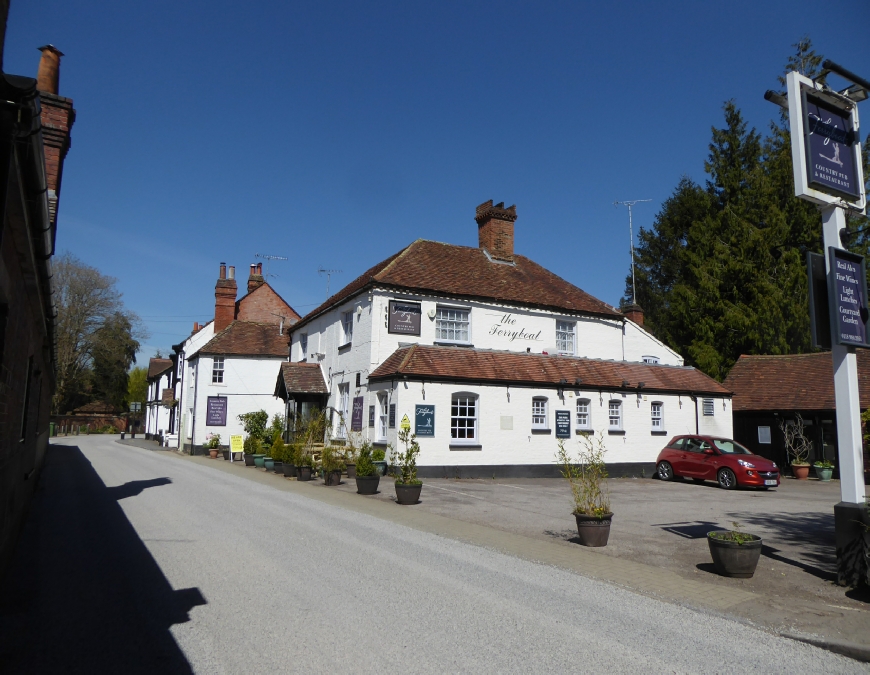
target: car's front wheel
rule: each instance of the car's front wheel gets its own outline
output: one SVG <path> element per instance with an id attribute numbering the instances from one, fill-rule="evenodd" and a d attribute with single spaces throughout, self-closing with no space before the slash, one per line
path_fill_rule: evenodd
<path id="1" fill-rule="evenodd" d="M 732 470 L 728 468 L 723 468 L 718 471 L 717 478 L 719 486 L 724 489 L 732 489 L 737 486 L 736 476 Z"/>
<path id="2" fill-rule="evenodd" d="M 672 465 L 668 461 L 663 461 L 658 464 L 657 469 L 658 476 L 660 480 L 665 481 L 669 481 L 673 480 L 675 476 Z"/>

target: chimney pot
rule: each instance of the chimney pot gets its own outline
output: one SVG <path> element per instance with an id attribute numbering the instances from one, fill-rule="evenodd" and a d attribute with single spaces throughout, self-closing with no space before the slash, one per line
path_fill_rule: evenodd
<path id="1" fill-rule="evenodd" d="M 477 207 L 475 218 L 478 224 L 479 247 L 487 251 L 492 258 L 507 262 L 514 262 L 514 223 L 517 217 L 515 205 L 505 208 L 504 202 L 494 205 L 491 199 Z"/>
<path id="2" fill-rule="evenodd" d="M 226 263 L 222 262 L 221 261 L 219 268 L 219 279 L 226 279 Z"/>
<path id="3" fill-rule="evenodd" d="M 215 290 L 215 304 L 214 327 L 215 333 L 221 331 L 234 321 L 235 317 L 235 305 L 237 293 L 237 284 L 234 278 L 234 269 L 230 268 L 233 272 L 232 276 L 228 279 L 226 276 L 226 264 L 221 262 L 220 272 L 220 276 L 216 283 Z"/>
<path id="4" fill-rule="evenodd" d="M 50 44 L 39 48 L 42 53 L 38 69 L 37 80 L 37 90 L 47 93 L 57 95 L 59 91 L 59 75 L 60 59 L 64 54 Z"/>
<path id="5" fill-rule="evenodd" d="M 234 281 L 235 277 L 235 267 L 233 266 L 229 266 L 228 271 L 228 278 Z"/>

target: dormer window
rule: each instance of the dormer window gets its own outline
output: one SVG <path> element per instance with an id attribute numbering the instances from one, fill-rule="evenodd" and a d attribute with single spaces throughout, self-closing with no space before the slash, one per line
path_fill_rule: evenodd
<path id="1" fill-rule="evenodd" d="M 557 353 L 564 354 L 574 355 L 576 342 L 575 336 L 576 326 L 576 322 L 560 321 L 556 321 L 556 343 Z"/>

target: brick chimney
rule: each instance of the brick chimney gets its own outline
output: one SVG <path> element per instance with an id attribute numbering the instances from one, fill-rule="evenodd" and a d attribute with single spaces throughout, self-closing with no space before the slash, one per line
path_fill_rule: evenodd
<path id="1" fill-rule="evenodd" d="M 262 263 L 258 263 L 250 265 L 250 274 L 247 287 L 249 294 L 265 283 L 262 273 Z"/>
<path id="2" fill-rule="evenodd" d="M 219 278 L 216 283 L 215 290 L 215 308 L 214 329 L 216 333 L 227 327 L 235 318 L 235 305 L 237 293 L 237 285 L 234 276 L 234 268 L 230 267 L 230 275 L 227 279 L 227 269 L 226 264 L 222 262 L 220 266 Z"/>
<path id="3" fill-rule="evenodd" d="M 58 96 L 60 59 L 64 54 L 52 45 L 46 45 L 38 49 L 42 52 L 37 75 L 37 88 L 39 92 L 41 107 L 41 121 L 44 146 L 49 208 L 52 226 L 56 225 L 57 208 L 61 186 L 64 160 L 70 147 L 70 131 L 75 121 L 76 113 L 71 99 Z"/>
<path id="4" fill-rule="evenodd" d="M 503 202 L 493 205 L 493 201 L 489 200 L 477 207 L 475 218 L 478 224 L 479 247 L 487 251 L 493 259 L 512 263 L 514 259 L 514 223 L 517 217 L 515 205 L 505 208 Z"/>
<path id="5" fill-rule="evenodd" d="M 630 320 L 643 328 L 644 322 L 644 311 L 641 306 L 635 303 L 624 306 L 621 310 L 624 315 Z"/>

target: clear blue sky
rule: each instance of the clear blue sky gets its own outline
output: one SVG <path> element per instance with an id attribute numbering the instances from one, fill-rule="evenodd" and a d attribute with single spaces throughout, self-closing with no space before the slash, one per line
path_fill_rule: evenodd
<path id="1" fill-rule="evenodd" d="M 324 299 L 326 279 L 316 273 L 319 266 L 344 270 L 332 279 L 332 291 L 417 238 L 477 246 L 474 206 L 488 199 L 517 204 L 516 249 L 608 303 L 618 303 L 629 267 L 628 215 L 613 200 L 653 199 L 635 208 L 635 226 L 647 226 L 684 173 L 701 182 L 711 125 L 722 126 L 722 102 L 733 98 L 751 124 L 762 131 L 777 112 L 761 95 L 774 86 L 795 41 L 808 34 L 820 53 L 870 78 L 870 2 L 846 0 L 833 5 L 801 0 L 739 2 L 300 2 L 12 0 L 5 52 L 5 72 L 35 76 L 41 44 L 52 43 L 64 52 L 60 94 L 73 98 L 78 115 L 65 168 L 57 244 L 117 279 L 128 307 L 141 315 L 151 333 L 138 362 L 188 336 L 193 321 L 211 319 L 219 261 L 235 264 L 243 280 L 256 252 L 289 257 L 270 265 L 271 284 L 303 315 Z M 870 102 L 861 111 L 870 120 Z"/>

